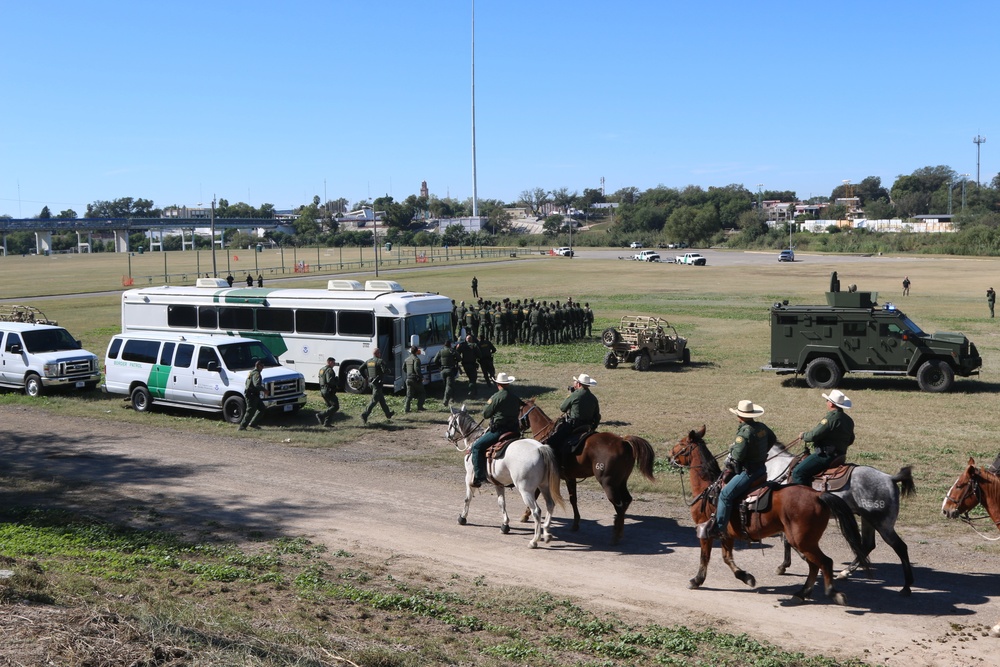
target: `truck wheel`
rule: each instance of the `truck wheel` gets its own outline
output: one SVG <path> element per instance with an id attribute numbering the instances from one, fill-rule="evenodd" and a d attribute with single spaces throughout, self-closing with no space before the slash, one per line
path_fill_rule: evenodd
<path id="1" fill-rule="evenodd" d="M 145 386 L 139 385 L 132 390 L 130 397 L 132 407 L 138 412 L 148 412 L 152 403 L 151 394 Z"/>
<path id="2" fill-rule="evenodd" d="M 608 351 L 605 356 L 604 361 L 604 367 L 607 369 L 613 369 L 617 368 L 618 364 L 618 357 L 614 351 Z"/>
<path id="3" fill-rule="evenodd" d="M 36 399 L 44 393 L 44 387 L 39 376 L 35 374 L 30 374 L 25 378 L 24 385 L 24 390 L 26 395 Z"/>
<path id="4" fill-rule="evenodd" d="M 820 357 L 810 361 L 805 370 L 805 378 L 809 387 L 814 388 L 832 388 L 837 386 L 842 378 L 842 373 L 838 365 L 834 360 L 827 357 Z"/>
<path id="5" fill-rule="evenodd" d="M 651 359 L 649 353 L 644 351 L 638 356 L 637 356 L 634 362 L 634 370 L 642 372 L 649 371 L 651 364 Z"/>
<path id="6" fill-rule="evenodd" d="M 922 364 L 917 373 L 917 379 L 920 389 L 927 392 L 938 393 L 949 390 L 953 384 L 954 380 L 954 371 L 948 363 L 942 360 L 932 359 Z"/>
<path id="7" fill-rule="evenodd" d="M 682 365 L 689 365 L 691 361 L 691 356 L 690 349 L 685 348 L 682 355 Z"/>
<path id="8" fill-rule="evenodd" d="M 609 327 L 604 330 L 601 335 L 602 342 L 605 346 L 610 347 L 622 341 L 621 334 L 613 327 Z"/>
<path id="9" fill-rule="evenodd" d="M 225 421 L 233 424 L 237 424 L 241 423 L 246 411 L 246 405 L 245 400 L 242 396 L 232 395 L 225 399 L 223 406 L 223 414 Z"/>

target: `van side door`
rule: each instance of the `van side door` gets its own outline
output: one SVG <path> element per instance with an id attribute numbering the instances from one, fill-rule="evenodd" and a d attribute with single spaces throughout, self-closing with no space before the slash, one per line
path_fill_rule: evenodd
<path id="1" fill-rule="evenodd" d="M 190 343 L 179 343 L 175 352 L 170 376 L 167 383 L 167 400 L 183 403 L 196 403 L 195 390 L 195 377 L 194 358 L 195 346 Z"/>
<path id="2" fill-rule="evenodd" d="M 2 348 L 3 352 L 3 357 L 1 365 L 4 383 L 14 386 L 22 387 L 27 366 L 27 353 L 24 349 L 24 345 L 19 334 L 12 332 L 8 332 Z M 13 351 L 16 346 L 17 352 Z"/>
<path id="3" fill-rule="evenodd" d="M 226 383 L 226 372 L 215 348 L 209 345 L 199 345 L 197 352 L 197 361 L 194 373 L 194 392 L 197 403 L 202 406 L 221 409 Z"/>

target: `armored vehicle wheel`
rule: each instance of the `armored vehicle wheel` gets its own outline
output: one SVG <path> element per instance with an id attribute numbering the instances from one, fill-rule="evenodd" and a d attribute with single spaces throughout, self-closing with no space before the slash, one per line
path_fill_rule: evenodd
<path id="1" fill-rule="evenodd" d="M 917 373 L 917 379 L 919 387 L 924 391 L 936 393 L 943 392 L 950 389 L 954 381 L 954 371 L 948 363 L 942 360 L 928 360 L 921 365 Z"/>
<path id="2" fill-rule="evenodd" d="M 604 330 L 601 335 L 602 341 L 605 346 L 610 347 L 617 343 L 621 342 L 622 338 L 620 333 L 613 327 L 609 327 Z"/>
<path id="3" fill-rule="evenodd" d="M 232 395 L 225 400 L 223 404 L 223 416 L 226 421 L 233 424 L 238 424 L 242 422 L 246 409 L 246 404 L 243 396 Z"/>
<path id="4" fill-rule="evenodd" d="M 145 386 L 139 385 L 132 390 L 130 397 L 130 401 L 133 408 L 138 412 L 145 412 L 149 411 L 152 401 L 150 393 Z"/>
<path id="5" fill-rule="evenodd" d="M 648 351 L 644 351 L 636 357 L 634 363 L 634 370 L 644 372 L 649 370 L 651 365 L 651 359 Z"/>
<path id="6" fill-rule="evenodd" d="M 813 360 L 808 364 L 805 370 L 805 378 L 809 387 L 814 388 L 832 388 L 837 386 L 842 378 L 842 373 L 838 365 L 834 360 L 827 357 L 821 357 Z"/>
<path id="7" fill-rule="evenodd" d="M 608 351 L 605 356 L 604 361 L 604 367 L 607 369 L 613 369 L 617 368 L 619 362 L 616 353 L 613 351 Z"/>
<path id="8" fill-rule="evenodd" d="M 690 349 L 685 348 L 682 354 L 682 358 L 681 363 L 684 365 L 689 365 L 691 361 L 691 356 Z"/>

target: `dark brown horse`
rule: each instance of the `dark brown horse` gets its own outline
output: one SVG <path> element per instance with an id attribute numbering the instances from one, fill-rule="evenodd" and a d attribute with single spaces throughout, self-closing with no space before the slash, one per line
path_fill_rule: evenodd
<path id="1" fill-rule="evenodd" d="M 574 514 L 572 530 L 579 530 L 580 517 L 577 501 L 577 480 L 594 476 L 617 511 L 614 522 L 612 543 L 616 544 L 622 539 L 625 515 L 632 501 L 626 484 L 637 462 L 642 476 L 654 481 L 653 466 L 655 454 L 649 442 L 638 436 L 621 437 L 609 432 L 596 432 L 587 437 L 580 453 L 570 459 L 562 473 Z M 529 399 L 521 409 L 520 416 L 522 423 L 527 422 L 533 434 L 533 438 L 544 443 L 554 431 L 554 422 L 536 404 L 534 399 Z"/>
<path id="2" fill-rule="evenodd" d="M 862 566 L 868 567 L 859 530 L 848 505 L 841 499 L 829 493 L 820 493 L 804 485 L 778 486 L 772 491 L 771 508 L 764 512 L 754 512 L 748 521 L 746 532 L 749 538 L 755 541 L 784 532 L 787 540 L 808 562 L 809 571 L 804 587 L 795 595 L 802 600 L 810 596 L 818 571 L 822 571 L 826 595 L 839 604 L 846 604 L 845 596 L 833 588 L 833 561 L 821 551 L 819 542 L 832 515 L 836 517 L 845 538 Z M 691 505 L 691 515 L 696 524 L 705 522 L 714 514 L 715 506 L 707 499 L 710 488 L 719 478 L 722 470 L 704 442 L 705 426 L 698 431 L 691 431 L 674 446 L 670 458 L 672 464 L 689 469 L 692 492 L 697 495 Z M 751 587 L 757 585 L 753 575 L 738 568 L 733 557 L 734 539 L 742 535 L 738 511 L 734 511 L 732 520 L 725 530 L 721 545 L 724 560 L 738 579 Z M 690 588 L 698 588 L 705 580 L 714 540 L 700 539 L 701 557 L 698 573 L 690 582 Z"/>

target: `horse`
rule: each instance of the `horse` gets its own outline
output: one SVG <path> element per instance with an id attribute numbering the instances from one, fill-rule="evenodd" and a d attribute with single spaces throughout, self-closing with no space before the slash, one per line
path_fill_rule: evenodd
<path id="1" fill-rule="evenodd" d="M 945 497 L 942 506 L 942 514 L 951 519 L 960 518 L 975 529 L 973 522 L 977 519 L 969 517 L 968 513 L 978 505 L 982 505 L 986 510 L 995 527 L 1000 531 L 1000 475 L 987 468 L 976 467 L 974 458 L 970 457 L 966 468 L 951 487 Z M 988 631 L 992 637 L 1000 637 L 1000 622 Z"/>
<path id="2" fill-rule="evenodd" d="M 567 489 L 574 516 L 571 531 L 578 531 L 580 522 L 577 495 L 577 480 L 593 476 L 601 486 L 616 512 L 613 529 L 612 544 L 616 544 L 622 539 L 625 515 L 632 501 L 626 484 L 637 462 L 640 472 L 648 479 L 654 482 L 653 467 L 655 454 L 649 442 L 638 436 L 620 437 L 610 432 L 597 432 L 587 436 L 579 454 L 568 458 L 561 473 L 566 482 Z M 554 431 L 554 422 L 536 404 L 534 399 L 528 399 L 523 405 L 519 415 L 522 425 L 526 423 L 531 430 L 534 438 L 544 443 Z"/>
<path id="3" fill-rule="evenodd" d="M 900 593 L 905 596 L 910 595 L 913 577 L 907 546 L 894 530 L 900 506 L 900 495 L 907 497 L 917 492 L 912 476 L 912 468 L 908 466 L 902 468 L 893 476 L 872 467 L 859 465 L 854 468 L 847 486 L 830 492 L 846 501 L 852 512 L 861 518 L 861 534 L 866 557 L 875 549 L 875 532 L 877 531 L 898 556 L 902 565 L 904 577 L 904 586 Z M 784 445 L 777 443 L 769 450 L 766 466 L 769 481 L 781 483 L 786 480 L 795 457 Z M 777 570 L 777 574 L 784 574 L 791 563 L 791 546 L 784 540 L 784 560 Z M 837 575 L 837 579 L 845 579 L 860 566 L 860 562 L 856 560 Z"/>
<path id="4" fill-rule="evenodd" d="M 532 439 L 518 439 L 507 446 L 503 458 L 493 460 L 490 466 L 489 479 L 495 487 L 502 518 L 501 533 L 508 534 L 510 520 L 506 509 L 505 486 L 516 487 L 534 520 L 534 535 L 528 546 L 535 549 L 542 538 L 547 544 L 551 539 L 550 527 L 555 501 L 563 507 L 563 499 L 560 493 L 558 463 L 552 448 Z M 459 450 L 465 453 L 465 477 L 466 493 L 464 507 L 458 519 L 460 525 L 466 525 L 473 489 L 474 474 L 471 447 L 474 440 L 471 436 L 482 428 L 476 425 L 463 404 L 461 409 L 451 408 L 446 436 Z M 547 512 L 543 522 L 536 498 L 539 492 L 544 499 Z"/>
<path id="5" fill-rule="evenodd" d="M 825 593 L 838 604 L 846 605 L 846 596 L 834 588 L 832 560 L 821 551 L 819 542 L 832 515 L 837 519 L 842 532 L 856 558 L 865 566 L 867 560 L 857 525 L 846 502 L 830 493 L 821 493 L 803 485 L 774 486 L 769 510 L 752 513 L 745 533 L 750 540 L 759 540 L 783 532 L 791 544 L 809 563 L 809 571 L 804 587 L 794 596 L 802 600 L 810 596 L 819 570 L 823 574 Z M 720 476 L 722 470 L 704 442 L 705 426 L 698 431 L 692 430 L 673 447 L 669 458 L 673 465 L 688 469 L 694 498 L 690 503 L 692 519 L 699 525 L 714 515 L 714 505 L 708 494 Z M 751 587 L 756 587 L 755 577 L 736 566 L 733 556 L 734 539 L 742 534 L 737 511 L 720 540 L 724 560 L 736 578 Z M 701 550 L 700 566 L 697 575 L 690 582 L 689 588 L 699 588 L 704 581 L 714 542 L 713 538 L 699 538 Z"/>

